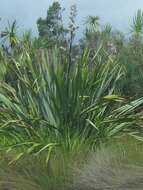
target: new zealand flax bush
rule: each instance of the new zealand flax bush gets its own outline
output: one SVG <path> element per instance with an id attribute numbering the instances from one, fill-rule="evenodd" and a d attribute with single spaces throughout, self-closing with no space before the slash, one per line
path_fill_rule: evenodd
<path id="1" fill-rule="evenodd" d="M 1 107 L 0 118 L 0 124 L 1 148 L 8 151 L 17 149 L 18 153 L 15 159 L 16 160 L 24 155 L 33 153 L 38 155 L 45 151 L 47 152 L 46 162 L 49 161 L 50 154 L 53 149 L 63 145 L 64 149 L 72 150 L 80 144 L 84 143 L 90 140 L 90 145 L 94 145 L 106 141 L 111 138 L 122 134 L 122 131 L 131 135 L 136 135 L 131 132 L 137 131 L 137 132 L 141 131 L 140 124 L 142 120 L 139 114 L 135 114 L 134 110 L 138 108 L 143 103 L 143 99 L 140 99 L 127 104 L 124 99 L 116 95 L 116 83 L 122 74 L 122 69 L 119 63 L 106 54 L 101 47 L 94 54 L 87 50 L 82 55 L 71 62 L 69 62 L 68 57 L 61 54 L 58 49 L 47 51 L 39 50 L 31 53 L 25 49 L 15 57 L 11 58 L 12 67 L 15 75 L 15 82 L 7 84 L 1 81 L 0 88 L 0 103 Z"/>
<path id="2" fill-rule="evenodd" d="M 110 26 L 106 26 L 101 32 L 97 27 L 98 17 L 91 17 L 92 21 L 86 31 L 86 38 L 75 47 L 73 41 L 76 28 L 74 25 L 74 16 L 76 11 L 73 10 L 70 19 L 72 21 L 70 33 L 69 47 L 65 45 L 59 48 L 47 48 L 47 44 L 40 38 L 34 40 L 29 32 L 24 33 L 22 37 L 17 36 L 16 24 L 15 20 L 5 31 L 1 33 L 2 45 L 0 48 L 0 109 L 0 189 L 46 190 L 57 190 L 84 189 L 88 190 L 105 189 L 120 189 L 124 190 L 131 189 L 143 189 L 142 174 L 143 174 L 141 149 L 137 150 L 135 146 L 120 151 L 115 143 L 115 139 L 118 139 L 120 148 L 123 140 L 122 136 L 126 138 L 130 136 L 142 141 L 142 121 L 143 123 L 142 110 L 143 98 L 138 99 L 131 102 L 119 96 L 118 92 L 122 93 L 124 96 L 141 97 L 142 91 L 141 87 L 142 69 L 140 68 L 142 60 L 142 14 L 139 10 L 134 20 L 133 31 L 137 31 L 130 37 L 129 42 L 125 42 L 119 32 L 113 34 Z M 110 141 L 115 147 L 115 151 L 109 150 L 106 146 Z M 125 153 L 130 151 L 134 151 L 134 155 Z M 132 162 L 128 161 L 129 156 L 133 158 Z M 140 158 L 140 163 L 135 162 L 137 158 Z M 125 74 L 122 67 L 126 68 Z M 75 169 L 78 165 L 80 170 Z M 103 150 L 100 147 L 105 146 Z"/>

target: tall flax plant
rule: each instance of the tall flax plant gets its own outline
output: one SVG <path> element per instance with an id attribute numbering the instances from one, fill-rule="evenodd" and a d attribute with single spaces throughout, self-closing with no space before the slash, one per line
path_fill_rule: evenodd
<path id="1" fill-rule="evenodd" d="M 60 54 L 58 49 L 47 51 L 35 51 L 35 54 L 31 56 L 25 49 L 17 58 L 11 58 L 15 66 L 14 70 L 17 80 L 12 86 L 1 82 L 0 101 L 1 105 L 0 122 L 1 145 L 8 150 L 13 150 L 17 147 L 20 152 L 15 159 L 20 158 L 25 153 L 33 153 L 37 155 L 42 153 L 44 151 L 48 150 L 46 162 L 48 162 L 52 151 L 57 147 L 62 146 L 66 150 L 70 150 L 74 152 L 80 150 L 80 147 L 87 142 L 91 145 L 103 142 L 125 131 L 129 133 L 138 128 L 140 119 L 138 115 L 134 115 L 133 110 L 143 103 L 142 99 L 137 100 L 125 106 L 124 99 L 114 94 L 116 84 L 122 73 L 121 67 L 116 61 L 105 55 L 101 47 L 94 55 L 91 56 L 90 51 L 86 50 L 75 62 L 70 65 L 70 70 L 68 70 L 69 66 L 69 59 Z M 122 103 L 124 107 L 120 107 Z"/>

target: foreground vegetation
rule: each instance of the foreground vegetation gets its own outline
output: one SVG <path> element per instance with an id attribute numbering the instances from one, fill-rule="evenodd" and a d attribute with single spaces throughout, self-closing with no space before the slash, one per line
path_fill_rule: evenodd
<path id="1" fill-rule="evenodd" d="M 1 163 L 0 179 L 2 188 L 8 188 L 36 190 L 59 189 L 104 189 L 108 188 L 113 189 L 134 188 L 135 185 L 142 189 L 142 179 L 138 179 L 140 175 L 143 171 L 142 166 L 142 154 L 139 152 L 142 147 L 143 135 L 142 125 L 143 119 L 142 108 L 143 104 L 142 89 L 142 56 L 143 44 L 142 40 L 143 22 L 143 13 L 139 10 L 135 16 L 131 28 L 131 34 L 129 38 L 124 37 L 122 33 L 118 31 L 112 31 L 111 25 L 100 26 L 98 17 L 91 16 L 87 18 L 85 31 L 82 39 L 75 46 L 74 39 L 77 27 L 75 23 L 76 11 L 76 7 L 72 5 L 70 15 L 70 25 L 66 28 L 62 21 L 62 14 L 63 10 L 59 3 L 55 2 L 48 10 L 46 19 L 41 18 L 37 21 L 39 33 L 39 37 L 33 38 L 30 32 L 26 32 L 19 36 L 16 29 L 16 22 L 14 22 L 1 32 L 0 62 L 1 66 L 0 71 L 0 137 Z M 131 184 L 132 178 L 137 179 L 139 184 Z M 112 171 L 112 159 L 116 161 Z M 105 180 L 107 178 L 105 169 L 109 175 L 109 179 Z M 105 173 L 102 180 L 101 174 Z M 115 176 L 116 180 L 110 180 Z M 129 169 L 128 164 L 133 166 Z M 101 161 L 99 167 L 96 165 Z M 125 173 L 123 180 L 122 173 Z M 127 178 L 130 172 L 130 179 Z M 118 168 L 117 163 L 121 163 Z M 78 165 L 80 169 L 76 169 Z"/>

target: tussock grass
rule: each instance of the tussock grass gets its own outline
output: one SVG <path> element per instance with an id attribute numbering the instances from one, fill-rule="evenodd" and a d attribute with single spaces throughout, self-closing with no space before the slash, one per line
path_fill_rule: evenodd
<path id="1" fill-rule="evenodd" d="M 76 172 L 77 172 L 74 179 L 74 188 L 72 189 L 83 190 L 103 190 L 107 189 L 114 190 L 131 190 L 131 189 L 135 190 L 139 190 L 143 189 L 143 162 L 141 158 L 143 158 L 143 154 L 140 152 L 141 150 L 142 145 L 140 145 L 136 142 L 129 141 L 129 142 L 122 140 L 127 143 L 125 144 L 121 143 L 116 143 L 110 147 L 103 147 L 95 153 L 91 153 L 88 160 L 85 162 L 84 167 L 79 168 Z"/>

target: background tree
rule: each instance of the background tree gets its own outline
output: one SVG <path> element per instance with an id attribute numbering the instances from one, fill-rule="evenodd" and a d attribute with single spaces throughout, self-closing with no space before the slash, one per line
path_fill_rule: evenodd
<path id="1" fill-rule="evenodd" d="M 135 97 L 141 97 L 143 94 L 143 90 L 142 92 L 143 86 L 143 34 L 143 12 L 140 10 L 138 10 L 135 15 L 133 19 L 133 21 L 131 25 L 131 34 L 128 40 L 125 45 L 123 50 L 120 54 L 120 61 L 123 65 L 125 68 L 125 73 L 126 71 L 125 77 L 122 82 L 123 87 L 119 89 L 122 89 L 122 93 L 125 95 Z"/>
<path id="2" fill-rule="evenodd" d="M 45 19 L 41 18 L 38 19 L 37 24 L 38 28 L 39 36 L 43 42 L 44 46 L 49 47 L 50 47 L 56 44 L 57 45 L 63 45 L 67 42 L 66 41 L 65 37 L 67 33 L 67 29 L 64 27 L 62 18 L 62 14 L 64 10 L 61 6 L 59 2 L 54 2 L 49 8 L 47 12 L 47 15 Z"/>
<path id="3" fill-rule="evenodd" d="M 99 17 L 95 16 L 88 16 L 85 23 L 86 25 L 85 33 L 85 37 L 86 45 L 90 48 L 95 49 L 97 46 L 100 34 L 100 30 Z"/>
<path id="4" fill-rule="evenodd" d="M 8 52 L 8 54 L 15 50 L 17 45 L 18 45 L 17 29 L 17 24 L 16 20 L 12 22 L 13 23 L 8 22 L 8 26 L 2 31 L 0 37 L 2 40 L 1 42 L 4 49 L 7 54 Z"/>

